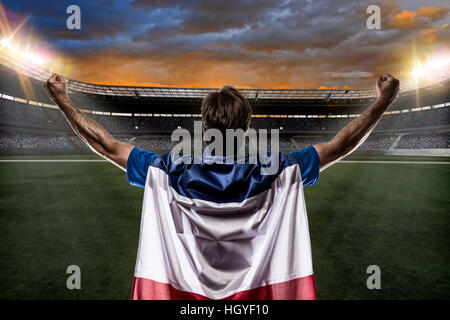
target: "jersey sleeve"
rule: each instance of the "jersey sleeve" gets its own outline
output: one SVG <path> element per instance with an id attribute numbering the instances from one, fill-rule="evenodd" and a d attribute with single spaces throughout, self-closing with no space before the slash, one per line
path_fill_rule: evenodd
<path id="1" fill-rule="evenodd" d="M 303 185 L 314 185 L 317 181 L 319 176 L 320 166 L 320 161 L 319 156 L 316 150 L 312 145 L 308 147 L 291 153 L 289 155 L 296 159 L 300 167 Z"/>
<path id="2" fill-rule="evenodd" d="M 159 157 L 156 153 L 148 151 L 144 151 L 136 147 L 130 152 L 127 163 L 127 178 L 129 183 L 134 186 L 144 187 L 145 185 L 148 169 L 151 164 L 156 157 Z"/>

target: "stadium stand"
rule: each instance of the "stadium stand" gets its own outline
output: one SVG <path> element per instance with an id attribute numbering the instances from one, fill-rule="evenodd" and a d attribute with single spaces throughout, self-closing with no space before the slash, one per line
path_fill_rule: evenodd
<path id="1" fill-rule="evenodd" d="M 69 96 L 80 109 L 119 139 L 148 150 L 169 151 L 176 143 L 169 140 L 171 133 L 178 128 L 193 130 L 195 121 L 200 121 L 200 107 L 202 97 L 213 89 L 105 86 L 69 80 Z M 34 153 L 63 152 L 78 153 L 91 152 L 81 139 L 75 135 L 62 114 L 49 98 L 43 87 L 43 81 L 48 78 L 48 71 L 34 68 L 16 61 L 15 57 L 3 54 L 0 60 L 0 153 Z M 312 89 L 279 90 L 275 89 L 242 89 L 252 105 L 254 113 L 251 124 L 252 129 L 278 129 L 280 136 L 280 151 L 287 152 L 306 147 L 312 144 L 328 141 L 341 129 L 367 108 L 374 100 L 376 93 L 373 89 L 326 90 Z M 446 81 L 413 90 L 403 87 L 394 103 L 385 114 L 369 138 L 358 148 L 362 151 L 382 151 L 402 149 L 449 149 L 449 127 L 450 93 Z"/>
<path id="2" fill-rule="evenodd" d="M 443 134 L 418 134 L 406 135 L 401 138 L 397 145 L 397 149 L 419 149 L 442 148 L 450 148 L 450 136 L 448 132 Z"/>
<path id="3" fill-rule="evenodd" d="M 34 105 L 2 98 L 0 102 L 0 123 L 4 129 L 0 132 L 1 141 L 0 146 L 1 151 L 10 150 L 16 151 L 21 150 L 44 152 L 86 152 L 90 151 L 80 139 L 74 135 L 62 114 L 58 109 Z M 400 112 L 384 116 L 373 133 L 358 150 L 377 150 L 381 151 L 390 149 L 449 148 L 449 136 L 448 127 L 444 132 L 436 133 L 410 134 L 412 130 L 446 127 L 449 123 L 449 106 L 415 111 Z M 121 136 L 121 140 L 127 141 L 141 148 L 151 150 L 169 150 L 177 143 L 170 141 L 170 134 L 174 129 L 181 128 L 192 130 L 194 121 L 201 119 L 192 117 L 145 116 L 123 116 L 87 114 L 112 133 Z M 280 129 L 280 133 L 286 133 L 280 140 L 280 150 L 286 152 L 305 147 L 312 144 L 324 142 L 330 139 L 334 133 L 341 129 L 354 118 L 348 116 L 344 118 L 288 118 L 256 117 L 252 119 L 252 129 Z M 400 138 L 399 133 L 406 130 Z"/>
<path id="4" fill-rule="evenodd" d="M 192 130 L 194 121 L 201 118 L 169 117 L 114 116 L 89 114 L 89 116 L 107 129 L 115 133 L 151 133 L 159 131 L 171 132 L 179 127 Z M 38 127 L 52 129 L 71 130 L 60 111 L 56 109 L 30 105 L 5 99 L 0 99 L 0 123 L 8 123 L 20 126 Z M 253 118 L 251 126 L 256 129 L 281 129 L 290 133 L 301 132 L 337 132 L 353 119 L 349 117 L 343 118 L 276 118 L 267 117 L 263 118 Z M 427 127 L 444 126 L 449 125 L 449 107 L 443 107 L 435 109 L 387 115 L 382 118 L 377 126 L 376 131 L 399 129 L 410 129 Z"/>

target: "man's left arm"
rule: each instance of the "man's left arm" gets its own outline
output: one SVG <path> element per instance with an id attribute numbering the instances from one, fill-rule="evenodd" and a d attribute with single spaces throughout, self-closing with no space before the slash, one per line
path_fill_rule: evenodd
<path id="1" fill-rule="evenodd" d="M 70 100 L 68 94 L 68 85 L 66 80 L 58 74 L 54 74 L 45 82 L 44 86 L 52 100 L 56 103 L 61 111 L 76 134 L 95 152 L 104 158 L 108 160 L 123 170 L 127 172 L 127 164 L 128 158 L 134 146 L 116 139 L 105 129 L 78 109 Z"/>
<path id="2" fill-rule="evenodd" d="M 321 171 L 335 163 L 355 150 L 365 141 L 375 127 L 384 112 L 392 103 L 399 89 L 399 80 L 388 74 L 379 77 L 376 84 L 378 96 L 377 100 L 373 104 L 373 105 L 357 118 L 344 127 L 331 141 L 327 143 L 314 145 L 320 160 L 320 169 Z"/>

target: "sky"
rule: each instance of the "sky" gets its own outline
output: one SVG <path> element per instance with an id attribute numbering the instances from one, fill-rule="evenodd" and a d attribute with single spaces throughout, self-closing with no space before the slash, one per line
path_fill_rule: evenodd
<path id="1" fill-rule="evenodd" d="M 434 52 L 449 52 L 450 36 L 450 1 L 414 0 L 369 1 L 351 0 L 305 0 L 301 1 L 271 0 L 250 1 L 246 0 L 180 0 L 88 0 L 84 1 L 48 0 L 31 1 L 1 0 L 3 8 L 0 13 L 2 37 L 6 37 L 5 16 L 12 31 L 22 25 L 13 38 L 19 40 L 27 39 L 44 47 L 50 52 L 51 62 L 64 64 L 63 75 L 78 80 L 100 84 L 185 87 L 220 87 L 226 83 L 241 88 L 370 88 L 374 86 L 376 76 L 388 72 L 400 78 L 409 76 L 415 57 L 423 58 Z M 81 30 L 69 30 L 66 26 L 67 6 L 77 4 L 81 11 Z M 369 30 L 365 22 L 369 16 L 366 10 L 371 3 L 381 8 L 381 30 Z"/>

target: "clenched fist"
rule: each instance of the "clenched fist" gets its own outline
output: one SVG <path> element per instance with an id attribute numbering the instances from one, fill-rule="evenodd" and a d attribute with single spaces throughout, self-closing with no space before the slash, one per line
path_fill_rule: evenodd
<path id="1" fill-rule="evenodd" d="M 48 93 L 54 102 L 58 104 L 58 102 L 68 98 L 68 90 L 67 81 L 61 76 L 57 74 L 53 74 L 44 84 L 44 86 L 46 89 Z"/>
<path id="2" fill-rule="evenodd" d="M 376 88 L 377 88 L 378 98 L 381 99 L 385 100 L 387 103 L 391 103 L 393 101 L 397 94 L 399 89 L 399 80 L 395 78 L 391 75 L 386 73 L 382 76 L 381 76 L 377 79 Z"/>

